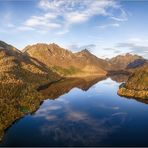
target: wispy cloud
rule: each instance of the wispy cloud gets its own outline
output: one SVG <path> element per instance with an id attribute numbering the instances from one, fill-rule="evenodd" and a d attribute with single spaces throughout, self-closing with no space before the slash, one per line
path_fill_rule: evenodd
<path id="1" fill-rule="evenodd" d="M 128 15 L 126 11 L 125 13 L 125 9 L 124 11 L 121 7 L 120 9 L 120 13 L 121 12 L 119 16 L 111 16 L 110 19 L 121 22 L 127 21 L 128 19 Z"/>
<path id="2" fill-rule="evenodd" d="M 113 27 L 119 27 L 121 25 L 118 23 L 109 23 L 111 24 L 107 24 L 98 26 L 99 29 L 103 29 Z"/>
<path id="3" fill-rule="evenodd" d="M 119 8 L 115 10 L 117 10 L 116 13 L 110 13 L 108 18 L 113 21 L 111 23 L 107 23 L 103 25 L 98 26 L 99 29 L 104 29 L 112 27 L 116 28 L 121 26 L 120 25 L 124 22 L 129 20 L 128 19 L 129 14 L 120 6 L 117 7 Z"/>
<path id="4" fill-rule="evenodd" d="M 82 0 L 84 1 L 78 0 L 73 1 L 69 0 L 61 0 L 63 1 L 55 0 L 51 1 L 45 0 L 41 0 L 39 4 L 39 7 L 47 11 L 47 10 L 54 14 L 62 15 L 67 22 L 71 24 L 72 23 L 78 23 L 86 21 L 92 17 L 92 16 L 97 15 L 109 15 L 107 9 L 110 8 L 116 8 L 117 6 L 116 2 L 111 0 L 110 1 L 106 0 L 102 1 Z"/>
<path id="5" fill-rule="evenodd" d="M 100 1 L 98 0 L 94 1 L 90 0 L 73 0 L 75 1 L 69 0 L 40 0 L 38 4 L 38 7 L 42 10 L 42 14 L 32 16 L 26 20 L 20 28 L 20 30 L 42 29 L 47 31 L 55 29 L 57 30 L 57 35 L 62 35 L 68 33 L 69 31 L 70 26 L 75 24 L 82 23 L 89 21 L 92 17 L 97 16 L 102 16 L 110 18 L 115 19 L 114 16 L 113 11 L 110 11 L 111 9 L 116 11 L 116 10 L 120 11 L 121 7 L 118 3 L 113 0 L 104 0 Z M 99 26 L 102 28 L 113 27 L 119 27 L 119 23 L 114 23 L 103 26 Z M 125 13 L 123 10 L 120 12 L 121 17 L 125 17 Z"/>
<path id="6" fill-rule="evenodd" d="M 131 38 L 127 40 L 127 41 L 115 43 L 116 44 L 111 47 L 106 47 L 102 49 L 106 52 L 107 51 L 111 53 L 111 52 L 115 55 L 128 53 L 137 54 L 142 56 L 146 58 L 148 58 L 148 40 L 146 40 L 138 38 Z"/>
<path id="7" fill-rule="evenodd" d="M 134 53 L 139 54 L 146 57 L 147 59 L 148 57 L 148 40 L 143 40 L 139 38 L 133 38 L 131 39 L 130 39 L 126 42 L 118 43 L 116 46 L 116 47 L 121 48 L 128 48 L 131 53 Z"/>
<path id="8" fill-rule="evenodd" d="M 68 45 L 67 48 L 72 50 L 75 51 L 79 51 L 85 49 L 92 50 L 97 47 L 95 46 L 97 45 L 93 44 L 80 45 L 76 43 L 74 44 Z"/>
<path id="9" fill-rule="evenodd" d="M 109 51 L 111 51 L 115 54 L 119 54 L 122 53 L 121 50 L 114 48 L 103 48 L 103 50 L 111 52 Z"/>

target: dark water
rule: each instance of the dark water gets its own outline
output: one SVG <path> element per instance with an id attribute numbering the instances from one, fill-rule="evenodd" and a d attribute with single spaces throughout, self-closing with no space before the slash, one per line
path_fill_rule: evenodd
<path id="1" fill-rule="evenodd" d="M 45 100 L 38 110 L 32 115 L 27 115 L 23 118 L 18 121 L 9 128 L 6 132 L 2 142 L 0 146 L 148 146 L 148 105 L 133 99 L 128 99 L 117 95 L 117 90 L 120 83 L 118 83 L 108 78 L 108 79 L 100 81 L 97 84 L 95 80 L 89 85 L 80 83 L 76 85 L 70 85 L 70 83 L 64 82 L 51 86 L 55 89 L 52 89 L 49 93 L 48 88 L 45 92 L 50 96 L 51 95 L 54 100 Z M 60 91 L 57 91 L 59 87 Z"/>

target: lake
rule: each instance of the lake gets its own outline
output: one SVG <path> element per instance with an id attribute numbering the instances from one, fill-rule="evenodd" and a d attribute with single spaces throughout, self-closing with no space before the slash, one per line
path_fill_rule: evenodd
<path id="1" fill-rule="evenodd" d="M 112 78 L 97 78 L 88 80 L 74 79 L 61 80 L 61 81 L 51 85 L 47 88 L 39 91 L 46 96 L 46 99 L 34 113 L 26 115 L 11 126 L 6 131 L 0 146 L 148 146 L 148 108 L 147 101 L 139 101 L 134 99 L 130 99 L 123 97 L 118 96 L 117 93 L 118 88 L 121 83 L 121 77 L 116 77 Z"/>

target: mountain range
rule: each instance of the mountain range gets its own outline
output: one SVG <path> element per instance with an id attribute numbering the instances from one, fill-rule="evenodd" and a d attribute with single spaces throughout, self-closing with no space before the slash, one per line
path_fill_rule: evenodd
<path id="1" fill-rule="evenodd" d="M 49 68 L 56 72 L 60 75 L 65 76 L 74 76 L 79 75 L 77 76 L 96 75 L 105 75 L 109 72 L 112 71 L 116 71 L 127 70 L 138 67 L 139 63 L 141 64 L 145 64 L 140 61 L 146 60 L 142 57 L 137 55 L 133 55 L 128 53 L 124 55 L 120 55 L 106 60 L 107 59 L 102 59 L 97 57 L 91 53 L 86 49 L 76 53 L 73 53 L 69 50 L 60 47 L 56 44 L 55 43 L 51 44 L 43 44 L 39 43 L 41 44 L 37 44 L 25 47 L 23 50 L 23 53 L 32 58 L 44 64 Z M 137 61 L 135 67 L 133 66 L 135 61 Z"/>
<path id="2" fill-rule="evenodd" d="M 1 81 L 0 87 L 3 89 L 4 86 L 10 87 L 12 85 L 22 86 L 17 89 L 22 88 L 32 90 L 36 89 L 40 86 L 45 85 L 54 81 L 56 81 L 64 77 L 78 77 L 95 76 L 99 76 L 104 77 L 108 75 L 112 75 L 121 73 L 125 73 L 129 75 L 133 74 L 136 71 L 142 67 L 147 64 L 147 60 L 142 57 L 137 55 L 133 55 L 128 53 L 124 55 L 119 55 L 110 59 L 102 59 L 97 57 L 91 53 L 86 49 L 79 52 L 74 53 L 67 49 L 61 47 L 54 43 L 50 44 L 46 44 L 40 43 L 32 45 L 27 46 L 21 51 L 14 47 L 0 40 L 0 83 Z"/>

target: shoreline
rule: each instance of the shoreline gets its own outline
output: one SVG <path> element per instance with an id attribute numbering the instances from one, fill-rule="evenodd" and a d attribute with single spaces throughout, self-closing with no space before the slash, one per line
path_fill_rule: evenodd
<path id="1" fill-rule="evenodd" d="M 121 96 L 129 98 L 141 99 L 142 100 L 148 99 L 148 91 L 146 90 L 136 90 L 128 89 L 124 87 L 122 87 L 118 89 L 117 93 L 120 97 Z"/>

